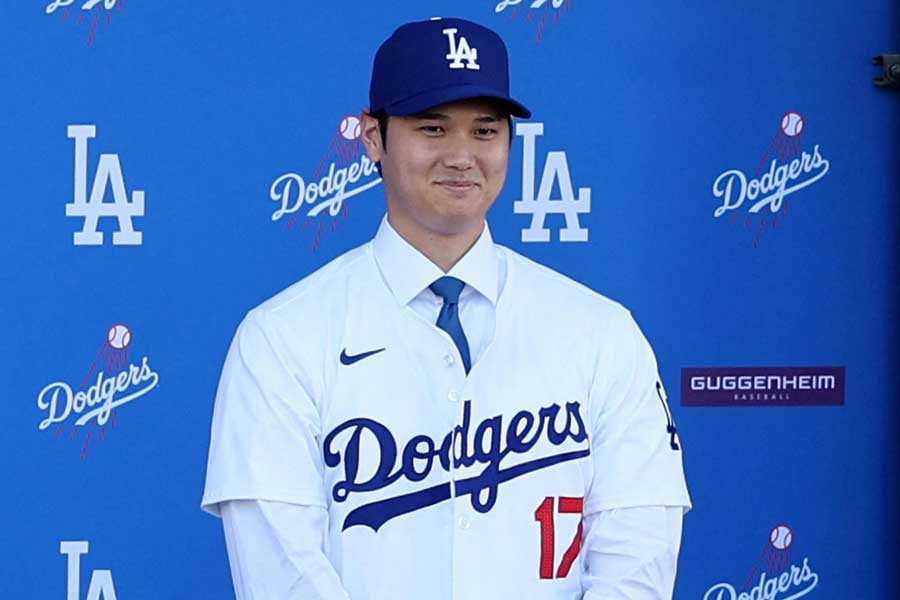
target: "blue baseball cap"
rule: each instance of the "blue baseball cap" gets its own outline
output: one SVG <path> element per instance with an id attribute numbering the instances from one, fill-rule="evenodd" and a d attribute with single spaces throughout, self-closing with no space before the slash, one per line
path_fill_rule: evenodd
<path id="1" fill-rule="evenodd" d="M 494 31 L 473 22 L 456 18 L 434 18 L 427 21 L 409 23 L 401 26 L 379 47 L 374 60 L 370 89 L 369 112 L 383 111 L 392 116 L 412 115 L 441 104 L 469 98 L 482 97 L 499 100 L 512 115 L 527 118 L 532 114 L 524 105 L 509 97 L 508 51 L 503 41 Z"/>

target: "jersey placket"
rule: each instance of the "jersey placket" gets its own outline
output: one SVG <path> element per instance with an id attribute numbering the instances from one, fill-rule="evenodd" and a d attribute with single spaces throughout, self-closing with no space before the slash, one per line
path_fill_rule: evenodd
<path id="1" fill-rule="evenodd" d="M 470 563 L 478 554 L 478 540 L 476 524 L 478 514 L 473 507 L 470 495 L 458 497 L 456 487 L 458 479 L 477 475 L 478 465 L 469 471 L 457 472 L 454 457 L 462 454 L 462 444 L 467 442 L 456 433 L 457 426 L 462 427 L 465 403 L 477 403 L 477 394 L 473 393 L 473 372 L 480 368 L 476 360 L 481 361 L 491 347 L 496 329 L 496 317 L 488 325 L 487 340 L 478 357 L 479 344 L 473 344 L 472 363 L 470 373 L 466 374 L 457 346 L 448 333 L 436 326 L 437 316 L 444 301 L 435 295 L 431 300 L 435 308 L 433 316 L 423 314 L 408 306 L 408 315 L 427 327 L 432 335 L 440 336 L 441 345 L 436 345 L 435 355 L 428 354 L 430 364 L 426 366 L 427 372 L 435 374 L 432 380 L 437 405 L 450 406 L 444 416 L 448 431 L 453 432 L 449 465 L 450 497 L 452 521 L 449 526 L 452 548 L 451 581 L 447 582 L 445 589 L 449 590 L 449 596 L 455 600 L 469 600 L 478 597 L 477 581 L 472 581 Z M 463 305 L 476 291 L 467 289 L 460 296 L 459 310 L 463 311 Z M 432 355 L 440 364 L 430 363 Z M 472 422 L 468 436 L 472 435 Z M 425 341 L 426 347 L 432 342 Z"/>
<path id="2" fill-rule="evenodd" d="M 452 596 L 454 600 L 471 600 L 481 597 L 477 577 L 473 576 L 471 561 L 476 560 L 481 556 L 479 548 L 479 513 L 474 509 L 471 495 L 458 496 L 456 487 L 459 480 L 475 476 L 484 465 L 475 464 L 473 469 L 457 472 L 453 460 L 451 460 L 451 500 L 453 507 L 453 546 L 452 553 L 453 565 L 452 569 L 453 577 Z M 476 387 L 477 376 L 472 375 L 485 369 L 485 358 L 489 355 L 497 325 L 497 315 L 490 325 L 490 330 L 482 333 L 488 336 L 484 343 L 476 363 L 474 354 L 470 373 L 461 379 L 461 392 L 457 397 L 459 405 L 454 425 L 454 441 L 451 452 L 452 456 L 463 454 L 463 446 L 469 441 L 455 434 L 457 426 L 462 427 L 464 419 L 465 403 L 469 403 L 474 414 L 474 407 L 480 402 Z M 468 437 L 474 441 L 475 418 L 469 424 Z"/>
<path id="3" fill-rule="evenodd" d="M 428 337 L 433 337 L 440 340 L 439 345 L 427 340 L 424 345 L 434 345 L 434 353 L 427 353 L 429 363 L 425 366 L 432 384 L 435 403 L 446 425 L 446 431 L 452 432 L 448 476 L 450 484 L 451 521 L 449 525 L 452 563 L 450 567 L 451 578 L 442 588 L 447 591 L 447 597 L 455 600 L 468 597 L 463 594 L 459 594 L 457 585 L 459 578 L 465 571 L 460 568 L 460 557 L 471 549 L 466 548 L 461 550 L 460 546 L 464 543 L 471 528 L 471 506 L 460 510 L 458 503 L 468 501 L 456 497 L 456 471 L 454 459 L 458 445 L 456 430 L 457 425 L 461 425 L 468 379 L 458 349 L 450 336 L 436 326 L 434 321 L 409 308 L 408 315 L 428 329 Z M 438 298 L 434 305 L 438 306 L 443 302 Z"/>
<path id="4" fill-rule="evenodd" d="M 472 591 L 473 584 L 469 562 L 479 555 L 477 547 L 478 531 L 476 524 L 476 513 L 472 505 L 471 497 L 467 495 L 459 496 L 457 492 L 457 481 L 474 475 L 470 472 L 455 469 L 455 461 L 450 459 L 451 501 L 453 508 L 452 538 L 453 542 L 452 553 L 452 599 L 457 600 L 467 600 L 478 597 Z M 472 402 L 468 379 L 464 385 L 454 425 L 454 440 L 451 453 L 452 457 L 461 456 L 463 452 L 463 445 L 468 442 L 456 433 L 456 426 L 463 426 L 464 402 Z"/>
<path id="5" fill-rule="evenodd" d="M 441 359 L 444 365 L 442 382 L 446 382 L 446 401 L 452 408 L 448 422 L 448 431 L 453 431 L 448 474 L 450 482 L 452 524 L 450 525 L 452 549 L 451 579 L 446 589 L 450 590 L 450 597 L 456 600 L 465 600 L 473 597 L 467 588 L 466 581 L 467 576 L 466 557 L 475 555 L 475 533 L 473 529 L 474 511 L 468 496 L 458 497 L 456 488 L 458 475 L 454 457 L 462 454 L 462 445 L 467 442 L 456 433 L 458 426 L 462 427 L 465 403 L 472 401 L 470 390 L 471 377 L 466 374 L 458 349 L 451 337 L 433 323 L 428 323 L 437 335 L 441 336 L 443 351 Z M 441 305 L 443 301 L 437 298 L 434 305 Z M 469 294 L 464 294 L 460 300 L 464 301 Z M 472 370 L 476 369 L 473 356 Z"/>

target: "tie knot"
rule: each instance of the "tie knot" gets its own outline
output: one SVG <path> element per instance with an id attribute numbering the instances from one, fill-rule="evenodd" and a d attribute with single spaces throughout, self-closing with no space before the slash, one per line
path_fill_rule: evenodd
<path id="1" fill-rule="evenodd" d="M 443 299 L 445 304 L 457 304 L 461 293 L 465 285 L 463 281 L 457 278 L 448 276 L 444 276 L 432 283 L 429 287 L 435 294 Z"/>

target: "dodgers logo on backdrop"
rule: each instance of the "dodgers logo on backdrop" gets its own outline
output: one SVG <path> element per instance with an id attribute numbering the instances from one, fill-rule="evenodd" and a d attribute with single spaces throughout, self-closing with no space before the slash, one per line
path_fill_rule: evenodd
<path id="1" fill-rule="evenodd" d="M 105 237 L 103 232 L 97 230 L 100 218 L 115 219 L 118 224 L 118 231 L 113 232 L 112 245 L 141 245 L 143 240 L 141 232 L 134 229 L 133 218 L 144 215 L 145 203 L 145 193 L 141 190 L 133 190 L 129 201 L 122 170 L 118 154 L 101 154 L 96 170 L 93 174 L 90 197 L 87 196 L 87 183 L 91 174 L 88 168 L 88 140 L 96 137 L 97 129 L 95 125 L 69 125 L 68 130 L 68 137 L 75 140 L 74 197 L 72 203 L 66 204 L 66 217 L 83 218 L 81 231 L 73 233 L 73 245 L 103 245 Z M 112 188 L 112 202 L 104 202 L 108 185 Z"/>
<path id="2" fill-rule="evenodd" d="M 546 160 L 540 175 L 540 184 L 536 193 L 535 184 L 537 174 L 536 151 L 536 139 L 544 134 L 544 123 L 516 123 L 515 134 L 523 138 L 522 198 L 513 202 L 514 214 L 532 214 L 530 225 L 521 232 L 521 242 L 549 242 L 551 238 L 550 231 L 545 222 L 548 214 L 559 214 L 564 215 L 566 225 L 559 230 L 559 242 L 588 242 L 588 228 L 581 226 L 579 215 L 589 213 L 591 209 L 591 188 L 580 187 L 576 197 L 565 151 L 552 151 L 547 153 Z M 559 185 L 561 198 L 551 198 L 555 183 Z"/>
<path id="3" fill-rule="evenodd" d="M 80 458 L 84 461 L 93 441 L 104 441 L 107 436 L 107 426 L 115 429 L 118 425 L 117 409 L 143 397 L 159 384 L 159 375 L 150 365 L 146 354 L 139 360 L 132 360 L 129 351 L 132 341 L 132 333 L 127 325 L 119 323 L 110 327 L 105 340 L 101 345 L 80 383 L 74 386 L 64 381 L 55 381 L 44 386 L 37 396 L 37 406 L 43 416 L 36 426 L 42 431 L 53 427 L 55 439 L 63 438 L 66 424 L 73 425 L 67 439 L 76 440 L 85 432 Z"/>
<path id="4" fill-rule="evenodd" d="M 768 540 L 763 547 L 759 557 L 741 586 L 725 581 L 712 585 L 703 596 L 703 600 L 793 600 L 805 596 L 814 590 L 819 582 L 819 577 L 810 564 L 810 559 L 805 556 L 801 559 L 793 555 L 793 546 L 796 542 L 794 532 L 787 524 L 779 524 L 771 529 Z"/>
<path id="5" fill-rule="evenodd" d="M 573 0 L 502 0 L 495 5 L 495 13 L 501 13 L 510 9 L 508 13 L 511 20 L 516 20 L 522 13 L 523 6 L 529 8 L 524 14 L 522 21 L 529 24 L 536 23 L 536 42 L 540 43 L 548 26 L 559 23 L 563 11 L 568 12 L 572 11 Z"/>
<path id="6" fill-rule="evenodd" d="M 455 497 L 469 496 L 473 510 L 485 514 L 495 506 L 503 483 L 532 472 L 589 455 L 588 433 L 580 412 L 580 403 L 553 404 L 540 409 L 537 414 L 524 410 L 517 413 L 504 426 L 504 415 L 497 415 L 471 426 L 471 401 L 465 400 L 462 421 L 439 442 L 426 435 L 413 436 L 398 454 L 398 443 L 388 426 L 369 418 L 353 418 L 331 430 L 324 439 L 324 463 L 333 470 L 343 465 L 344 479 L 333 485 L 332 496 L 335 502 L 346 502 L 352 494 L 362 494 L 388 488 L 402 478 L 411 482 L 419 482 L 428 477 L 437 463 L 443 471 L 450 473 L 452 460 L 454 469 L 479 467 L 481 472 L 471 477 L 454 480 Z M 347 514 L 341 530 L 364 524 L 375 531 L 392 519 L 451 499 L 451 482 L 446 482 L 357 506 Z M 511 455 L 526 455 L 543 439 L 554 447 L 566 446 L 557 453 L 538 457 L 503 468 L 500 463 Z M 369 460 L 377 456 L 377 466 L 372 474 L 360 472 L 362 454 Z"/>
<path id="7" fill-rule="evenodd" d="M 269 199 L 280 205 L 271 215 L 271 221 L 277 221 L 288 215 L 286 229 L 316 230 L 311 249 L 317 251 L 323 235 L 329 229 L 333 232 L 338 229 L 339 217 L 346 220 L 349 216 L 349 206 L 345 201 L 378 185 L 382 181 L 376 166 L 366 155 L 361 140 L 361 124 L 356 116 L 348 115 L 342 118 L 320 161 L 308 179 L 295 172 L 287 172 L 277 177 L 270 186 Z M 299 214 L 304 217 L 301 225 L 297 227 Z M 330 216 L 330 226 L 325 225 Z"/>
<path id="8" fill-rule="evenodd" d="M 102 24 L 111 25 L 113 18 L 113 9 L 120 13 L 124 10 L 126 0 L 74 0 L 52 0 L 45 8 L 45 14 L 50 15 L 55 13 L 59 15 L 61 21 L 73 22 L 79 25 L 83 25 L 89 22 L 88 32 L 86 42 L 88 46 L 92 46 L 99 28 Z M 93 17 L 85 18 L 92 13 Z"/>
<path id="9" fill-rule="evenodd" d="M 66 585 L 67 593 L 66 600 L 81 600 L 81 564 L 82 556 L 87 555 L 89 551 L 89 541 L 61 541 L 59 553 L 67 557 L 67 570 Z M 107 569 L 96 569 L 91 572 L 87 593 L 83 600 L 116 600 L 116 593 L 111 570 Z"/>
<path id="10" fill-rule="evenodd" d="M 804 150 L 804 136 L 808 128 L 804 118 L 799 112 L 789 111 L 783 115 L 778 128 L 768 144 L 754 171 L 749 174 L 740 169 L 729 169 L 721 173 L 713 182 L 712 193 L 721 203 L 713 212 L 715 219 L 730 214 L 729 222 L 736 223 L 741 214 L 745 215 L 743 226 L 754 231 L 753 247 L 758 247 L 765 231 L 778 228 L 793 209 L 789 197 L 821 180 L 829 171 L 830 163 L 824 156 L 819 144 L 814 144 L 810 151 Z"/>

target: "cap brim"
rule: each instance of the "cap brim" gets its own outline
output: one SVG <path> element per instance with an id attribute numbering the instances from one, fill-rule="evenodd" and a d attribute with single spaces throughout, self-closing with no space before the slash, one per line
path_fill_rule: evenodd
<path id="1" fill-rule="evenodd" d="M 473 98 L 486 98 L 496 100 L 505 106 L 511 115 L 524 118 L 530 118 L 532 113 L 525 106 L 509 97 L 498 93 L 495 89 L 480 86 L 468 85 L 457 85 L 430 90 L 384 107 L 386 114 L 394 116 L 405 116 L 422 112 L 433 107 L 455 101 Z"/>

